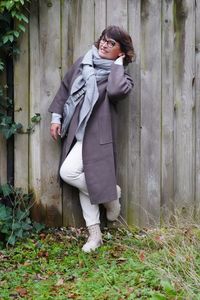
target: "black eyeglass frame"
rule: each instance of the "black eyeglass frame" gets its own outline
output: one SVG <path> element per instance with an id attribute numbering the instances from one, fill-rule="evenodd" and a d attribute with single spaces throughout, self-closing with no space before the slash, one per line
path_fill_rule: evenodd
<path id="1" fill-rule="evenodd" d="M 102 37 L 99 43 L 102 45 L 106 43 L 107 45 L 110 49 L 116 47 L 114 46 L 118 46 L 118 44 L 115 40 L 109 39 L 105 37 Z"/>

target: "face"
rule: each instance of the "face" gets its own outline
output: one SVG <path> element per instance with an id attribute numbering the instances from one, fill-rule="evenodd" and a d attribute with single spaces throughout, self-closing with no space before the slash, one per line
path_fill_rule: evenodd
<path id="1" fill-rule="evenodd" d="M 98 52 L 100 57 L 106 59 L 114 60 L 118 58 L 120 56 L 124 54 L 121 50 L 120 45 L 119 43 L 112 39 L 105 36 L 100 40 Z"/>

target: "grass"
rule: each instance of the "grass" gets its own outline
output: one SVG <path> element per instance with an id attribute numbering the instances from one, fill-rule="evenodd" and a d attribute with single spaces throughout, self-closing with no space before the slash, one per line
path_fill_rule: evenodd
<path id="1" fill-rule="evenodd" d="M 33 299 L 41 300 L 52 299 L 111 300 L 134 299 L 168 300 L 181 299 L 196 300 L 200 299 L 200 229 L 195 225 L 185 228 L 165 228 L 158 230 L 146 230 L 140 231 L 135 229 L 131 230 L 121 229 L 103 230 L 104 245 L 96 251 L 90 254 L 82 253 L 81 248 L 86 238 L 84 229 L 64 228 L 60 230 L 49 230 L 38 235 L 34 235 L 30 238 L 22 241 L 13 248 L 9 248 L 0 252 L 0 299 Z"/>

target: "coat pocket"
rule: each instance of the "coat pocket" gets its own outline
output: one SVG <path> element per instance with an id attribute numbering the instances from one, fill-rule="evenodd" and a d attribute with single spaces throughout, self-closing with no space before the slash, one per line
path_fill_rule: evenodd
<path id="1" fill-rule="evenodd" d="M 112 130 L 110 117 L 109 115 L 105 115 L 105 116 L 99 118 L 98 122 L 99 130 L 99 138 L 100 144 L 104 144 L 111 143 L 113 141 L 112 136 Z"/>

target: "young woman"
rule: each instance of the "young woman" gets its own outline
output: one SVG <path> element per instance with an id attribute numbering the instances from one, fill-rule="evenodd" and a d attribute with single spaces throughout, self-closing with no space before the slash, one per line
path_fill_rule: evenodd
<path id="1" fill-rule="evenodd" d="M 83 214 L 89 234 L 89 238 L 81 250 L 88 252 L 97 248 L 102 244 L 102 237 L 100 228 L 99 209 L 99 204 L 103 204 L 106 208 L 107 219 L 113 221 L 117 219 L 120 213 L 120 204 L 119 200 L 121 191 L 116 181 L 116 130 L 117 116 L 116 105 L 118 101 L 122 99 L 131 91 L 133 84 L 131 77 L 125 72 L 124 67 L 130 63 L 134 56 L 134 51 L 131 38 L 128 33 L 118 26 L 109 26 L 102 33 L 98 40 L 86 54 L 78 59 L 66 74 L 56 95 L 48 110 L 52 113 L 51 127 L 50 132 L 55 141 L 60 134 L 63 142 L 62 146 L 60 175 L 63 181 L 79 189 L 79 196 Z"/>

